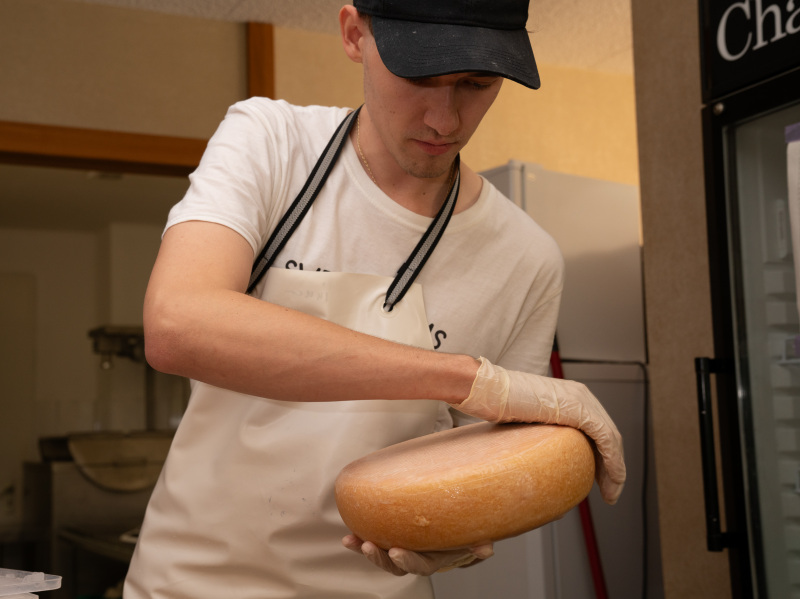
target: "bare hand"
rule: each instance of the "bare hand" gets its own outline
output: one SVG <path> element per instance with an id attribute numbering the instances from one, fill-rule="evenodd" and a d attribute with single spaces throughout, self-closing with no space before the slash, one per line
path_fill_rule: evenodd
<path id="1" fill-rule="evenodd" d="M 387 551 L 370 542 L 365 542 L 354 535 L 348 535 L 343 538 L 342 543 L 346 548 L 363 555 L 373 564 L 390 573 L 397 576 L 403 576 L 409 573 L 424 576 L 429 576 L 437 572 L 442 572 L 458 567 L 463 567 L 488 558 L 494 554 L 492 544 L 488 544 L 466 549 L 426 552 L 416 552 L 399 548 L 393 548 Z"/>

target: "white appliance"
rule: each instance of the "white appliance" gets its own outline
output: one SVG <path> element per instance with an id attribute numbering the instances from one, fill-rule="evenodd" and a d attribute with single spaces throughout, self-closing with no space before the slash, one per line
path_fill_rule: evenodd
<path id="1" fill-rule="evenodd" d="M 535 164 L 512 161 L 507 164 L 481 173 L 555 238 L 565 258 L 566 276 L 557 333 L 565 378 L 583 381 L 603 403 L 624 436 L 629 481 L 616 506 L 604 505 L 596 486 L 588 498 L 608 597 L 646 597 L 653 599 L 662 596 L 652 476 L 646 476 L 649 467 L 647 430 L 645 344 L 638 189 L 634 186 L 554 172 Z M 496 543 L 495 556 L 483 564 L 434 576 L 436 599 L 472 599 L 496 597 L 507 599 L 565 599 L 597 597 L 578 507 L 558 521 L 521 536 Z"/>

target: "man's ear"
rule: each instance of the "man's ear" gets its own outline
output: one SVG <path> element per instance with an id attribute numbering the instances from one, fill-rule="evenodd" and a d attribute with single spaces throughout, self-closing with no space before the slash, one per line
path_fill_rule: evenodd
<path id="1" fill-rule="evenodd" d="M 362 46 L 365 33 L 366 25 L 359 16 L 356 8 L 351 5 L 344 5 L 339 12 L 339 20 L 340 28 L 344 50 L 347 56 L 353 61 L 357 63 L 362 63 Z"/>

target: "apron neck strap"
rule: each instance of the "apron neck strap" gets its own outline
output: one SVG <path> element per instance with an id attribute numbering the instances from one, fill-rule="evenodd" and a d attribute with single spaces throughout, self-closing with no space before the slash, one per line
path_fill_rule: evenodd
<path id="1" fill-rule="evenodd" d="M 458 196 L 460 185 L 460 155 L 457 154 L 454 165 L 455 175 L 447 198 L 434 219 L 408 259 L 400 268 L 387 293 L 384 305 L 384 310 L 391 311 L 396 303 L 400 301 L 416 278 L 440 239 L 453 213 Z"/>
<path id="2" fill-rule="evenodd" d="M 362 107 L 360 107 L 347 115 L 337 128 L 311 172 L 304 186 L 280 221 L 254 262 L 247 290 L 248 295 L 253 291 L 304 217 L 319 193 L 341 152 Z M 460 158 L 457 154 L 454 165 L 455 174 L 446 200 L 411 254 L 405 263 L 401 266 L 387 292 L 383 308 L 389 312 L 403 298 L 438 243 L 454 211 L 458 196 L 460 184 Z"/>
<path id="3" fill-rule="evenodd" d="M 351 129 L 361 109 L 360 108 L 348 114 L 346 118 L 340 123 L 317 162 L 299 194 L 285 214 L 254 262 L 249 283 L 247 289 L 247 294 L 251 293 L 273 262 L 300 223 L 319 193 L 340 153 Z"/>

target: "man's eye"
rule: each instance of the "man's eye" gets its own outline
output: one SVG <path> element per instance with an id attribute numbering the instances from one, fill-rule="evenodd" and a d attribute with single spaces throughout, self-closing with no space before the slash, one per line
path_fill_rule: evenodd
<path id="1" fill-rule="evenodd" d="M 477 90 L 482 90 L 490 88 L 495 83 L 496 79 L 492 79 L 490 80 L 468 80 L 467 83 L 472 87 Z"/>

